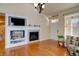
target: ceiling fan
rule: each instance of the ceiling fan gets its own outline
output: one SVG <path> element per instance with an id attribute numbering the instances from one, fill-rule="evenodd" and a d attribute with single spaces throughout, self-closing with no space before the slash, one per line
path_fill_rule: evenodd
<path id="1" fill-rule="evenodd" d="M 41 13 L 45 6 L 45 3 L 34 3 L 35 9 L 37 9 L 38 12 Z"/>

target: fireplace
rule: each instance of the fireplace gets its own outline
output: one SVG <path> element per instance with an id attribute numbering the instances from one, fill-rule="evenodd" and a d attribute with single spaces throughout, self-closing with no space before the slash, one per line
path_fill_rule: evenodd
<path id="1" fill-rule="evenodd" d="M 32 41 L 39 40 L 39 32 L 38 31 L 36 32 L 29 32 L 29 41 Z"/>

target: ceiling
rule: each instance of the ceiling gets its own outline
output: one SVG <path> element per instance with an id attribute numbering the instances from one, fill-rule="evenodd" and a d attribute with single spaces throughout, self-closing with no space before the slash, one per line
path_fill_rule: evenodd
<path id="1" fill-rule="evenodd" d="M 47 16 L 52 16 L 57 13 L 64 10 L 66 10 L 77 6 L 79 6 L 79 3 L 45 3 L 45 7 L 44 10 L 41 12 Z M 24 8 L 24 10 L 22 10 L 22 11 L 20 10 L 21 12 L 25 10 L 25 11 L 28 10 L 28 11 L 36 8 L 34 8 L 34 4 L 33 3 L 22 3 L 20 4 L 21 3 L 17 4 L 16 2 L 15 4 L 8 4 L 8 3 L 3 3 L 3 4 L 0 4 L 0 8 L 7 9 L 8 10 L 8 8 L 12 9 L 14 11 L 13 8 L 17 8 L 15 9 L 16 10 L 16 9 L 23 9 Z M 28 9 L 28 8 L 30 8 Z M 24 7 L 23 6 L 24 6 Z M 19 11 L 19 10 L 18 11 Z"/>
<path id="2" fill-rule="evenodd" d="M 45 7 L 42 13 L 48 16 L 51 16 L 58 12 L 69 9 L 69 8 L 73 8 L 74 7 L 79 6 L 79 4 L 77 3 L 45 3 Z"/>

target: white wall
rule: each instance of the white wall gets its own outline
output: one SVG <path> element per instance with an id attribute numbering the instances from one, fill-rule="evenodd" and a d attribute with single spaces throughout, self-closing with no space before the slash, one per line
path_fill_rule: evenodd
<path id="1" fill-rule="evenodd" d="M 31 25 L 35 24 L 39 24 L 40 26 L 40 40 L 47 39 L 49 39 L 49 25 L 47 24 L 47 20 L 45 18 L 42 14 L 38 14 L 38 13 L 35 9 L 33 5 L 34 4 L 0 4 L 0 12 L 6 13 L 6 12 L 14 15 L 25 16 L 26 16 L 27 20 L 27 24 L 33 24 Z"/>

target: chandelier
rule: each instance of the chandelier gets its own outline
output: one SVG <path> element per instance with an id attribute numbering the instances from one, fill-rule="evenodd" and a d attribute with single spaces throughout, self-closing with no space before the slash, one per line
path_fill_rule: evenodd
<path id="1" fill-rule="evenodd" d="M 37 9 L 38 12 L 41 13 L 45 6 L 45 3 L 34 3 L 35 9 Z"/>

